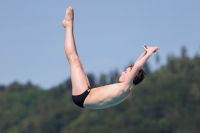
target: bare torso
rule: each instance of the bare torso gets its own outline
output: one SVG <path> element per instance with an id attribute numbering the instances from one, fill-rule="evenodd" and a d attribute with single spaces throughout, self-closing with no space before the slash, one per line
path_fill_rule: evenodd
<path id="1" fill-rule="evenodd" d="M 92 108 L 96 109 L 100 108 L 104 108 L 115 105 L 121 102 L 127 98 L 131 91 L 133 87 L 134 86 L 123 86 L 123 83 L 117 83 L 115 84 L 107 85 L 91 89 L 90 93 L 89 94 L 85 100 L 84 102 L 84 106 L 88 108 Z"/>

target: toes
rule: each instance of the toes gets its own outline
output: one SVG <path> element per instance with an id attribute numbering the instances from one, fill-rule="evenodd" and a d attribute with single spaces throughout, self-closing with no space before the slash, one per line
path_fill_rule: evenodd
<path id="1" fill-rule="evenodd" d="M 66 9 L 66 10 L 70 9 L 73 10 L 72 6 L 71 6 Z"/>

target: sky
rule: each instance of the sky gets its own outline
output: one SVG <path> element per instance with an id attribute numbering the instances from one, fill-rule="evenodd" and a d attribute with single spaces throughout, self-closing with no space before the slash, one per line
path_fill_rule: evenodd
<path id="1" fill-rule="evenodd" d="M 86 0 L 82 1 L 78 0 L 50 0 L 46 1 L 36 0 L 31 1 L 13 0 L 0 2 L 0 85 L 8 85 L 15 81 L 17 81 L 23 84 L 29 81 L 45 89 L 48 89 L 61 83 L 70 77 L 69 65 L 64 50 L 64 29 L 61 24 L 64 17 L 66 8 L 70 6 L 74 8 L 75 15 L 74 22 L 74 32 L 78 53 L 86 73 L 94 73 L 97 77 L 102 73 L 108 73 L 114 70 L 123 71 L 130 63 L 135 61 L 143 51 L 142 46 L 144 44 L 151 46 L 159 46 L 160 50 L 155 54 L 159 55 L 161 60 L 159 64 L 156 64 L 155 59 L 156 55 L 152 55 L 148 62 L 152 70 L 158 69 L 161 65 L 165 65 L 167 57 L 170 53 L 180 57 L 180 50 L 183 45 L 187 48 L 187 53 L 191 58 L 200 51 L 200 0 L 194 0 L 190 1 L 186 0 L 153 0 L 149 1 L 129 0 L 120 1 L 112 0 Z"/>

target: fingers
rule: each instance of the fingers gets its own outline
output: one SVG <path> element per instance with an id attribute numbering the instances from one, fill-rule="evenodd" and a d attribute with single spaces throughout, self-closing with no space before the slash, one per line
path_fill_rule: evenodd
<path id="1" fill-rule="evenodd" d="M 157 46 L 150 47 L 145 44 L 142 46 L 145 51 L 148 51 L 154 53 L 158 51 L 159 49 L 159 47 Z"/>
<path id="2" fill-rule="evenodd" d="M 145 51 L 147 51 L 147 47 L 143 46 L 142 46 Z"/>
<path id="3" fill-rule="evenodd" d="M 155 50 L 154 53 L 158 51 L 159 49 L 159 47 L 155 46 Z"/>
<path id="4" fill-rule="evenodd" d="M 146 48 L 148 48 L 148 46 L 146 44 L 142 45 Z"/>
<path id="5" fill-rule="evenodd" d="M 156 46 L 150 47 L 149 47 L 145 44 L 142 46 L 145 51 L 148 52 L 154 53 L 158 51 L 159 49 L 160 48 Z"/>

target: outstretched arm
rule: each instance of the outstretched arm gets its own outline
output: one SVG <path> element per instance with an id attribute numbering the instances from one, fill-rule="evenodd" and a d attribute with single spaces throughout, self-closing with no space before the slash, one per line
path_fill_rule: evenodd
<path id="1" fill-rule="evenodd" d="M 128 76 L 125 82 L 128 86 L 129 83 L 129 85 L 133 83 L 132 82 L 134 78 L 137 73 L 142 67 L 146 62 L 152 54 L 152 53 L 157 52 L 159 48 L 157 46 L 151 47 L 147 47 L 145 44 L 143 47 L 146 52 L 146 55 L 145 52 L 141 55 L 134 65 L 134 66 Z"/>
<path id="2" fill-rule="evenodd" d="M 151 47 L 149 47 L 145 45 L 143 47 L 146 52 L 146 54 L 141 54 L 144 56 L 140 56 L 142 57 L 136 62 L 134 66 L 139 69 L 141 69 L 144 64 L 145 64 L 148 59 L 152 54 L 152 53 L 157 52 L 159 48 L 157 46 Z"/>
<path id="3" fill-rule="evenodd" d="M 135 63 L 138 62 L 141 58 L 145 56 L 147 52 L 145 50 L 136 61 Z"/>

